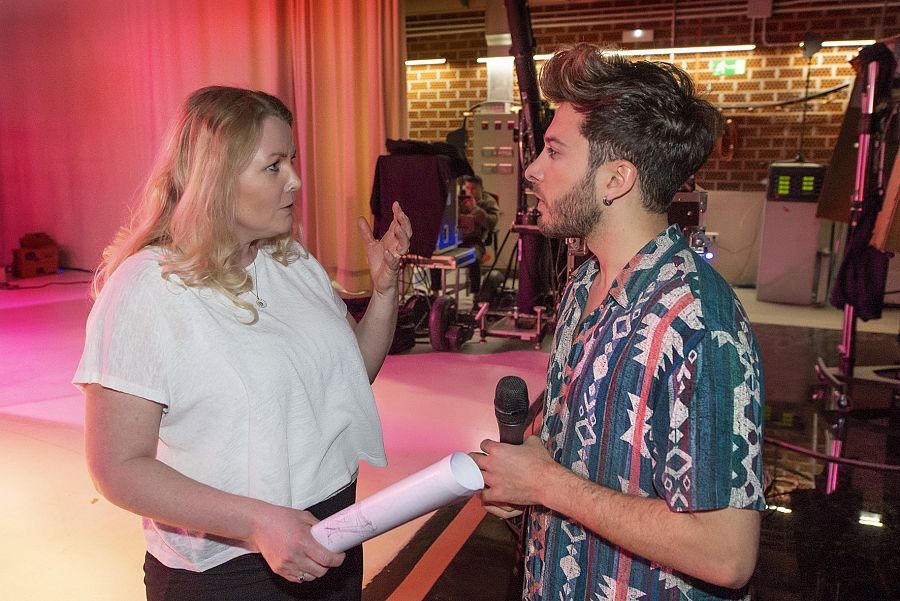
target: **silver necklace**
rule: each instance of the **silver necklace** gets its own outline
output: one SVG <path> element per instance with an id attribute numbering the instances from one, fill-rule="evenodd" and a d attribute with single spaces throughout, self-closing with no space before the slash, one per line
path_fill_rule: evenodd
<path id="1" fill-rule="evenodd" d="M 255 303 L 257 307 L 262 308 L 267 308 L 267 302 L 261 299 L 256 290 L 258 287 L 258 279 L 257 275 L 255 259 L 254 258 L 253 267 L 253 280 L 252 284 L 251 291 L 254 295 L 256 299 Z"/>

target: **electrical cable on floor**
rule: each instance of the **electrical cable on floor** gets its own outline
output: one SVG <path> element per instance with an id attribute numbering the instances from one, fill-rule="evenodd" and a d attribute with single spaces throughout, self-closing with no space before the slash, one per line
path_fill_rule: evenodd
<path id="1" fill-rule="evenodd" d="M 44 288 L 49 286 L 60 285 L 87 284 L 91 284 L 90 280 L 85 281 L 80 279 L 79 281 L 57 282 L 50 282 L 45 284 L 25 286 L 16 284 L 12 284 L 8 282 L 0 282 L 0 290 L 20 290 Z"/>
<path id="2" fill-rule="evenodd" d="M 852 459 L 832 456 L 769 437 L 764 437 L 764 443 L 783 448 L 817 459 L 827 462 L 843 464 L 866 469 L 896 473 L 900 473 L 900 465 L 883 464 L 873 463 Z"/>
<path id="3" fill-rule="evenodd" d="M 26 285 L 14 284 L 7 281 L 3 282 L 0 282 L 0 290 L 19 290 L 43 288 L 54 285 L 91 284 L 91 281 L 77 280 L 79 281 L 55 282 L 50 282 L 38 285 Z M 92 274 L 95 272 L 90 269 L 74 267 L 60 267 L 60 271 L 76 271 Z"/>

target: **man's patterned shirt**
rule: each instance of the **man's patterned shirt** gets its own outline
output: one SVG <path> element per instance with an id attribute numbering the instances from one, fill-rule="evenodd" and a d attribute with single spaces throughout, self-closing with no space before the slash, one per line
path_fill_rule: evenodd
<path id="1" fill-rule="evenodd" d="M 749 320 L 729 285 L 691 249 L 676 226 L 671 226 L 643 248 L 617 276 L 601 306 L 581 320 L 590 287 L 599 269 L 596 261 L 588 261 L 576 271 L 562 298 L 548 374 L 545 415 L 541 436 L 554 459 L 582 477 L 623 493 L 664 500 L 672 511 L 685 512 L 730 507 L 764 509 L 761 454 L 763 401 L 762 376 L 758 348 Z M 530 513 L 524 596 L 530 600 L 622 601 L 748 599 L 748 590 L 725 590 L 672 571 L 618 547 L 556 513 L 536 505 Z"/>

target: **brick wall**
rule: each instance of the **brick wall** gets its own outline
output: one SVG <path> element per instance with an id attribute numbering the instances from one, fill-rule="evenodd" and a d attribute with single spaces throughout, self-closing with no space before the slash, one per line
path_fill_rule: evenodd
<path id="1" fill-rule="evenodd" d="M 564 6 L 540 5 L 531 9 L 537 53 L 550 53 L 560 45 L 578 41 L 614 44 L 625 48 L 716 45 L 730 43 L 755 43 L 758 47 L 750 52 L 675 55 L 673 62 L 691 74 L 698 86 L 730 121 L 734 136 L 724 139 L 724 152 L 716 153 L 697 175 L 697 182 L 709 190 L 763 191 L 768 163 L 777 160 L 790 160 L 798 155 L 803 103 L 777 105 L 803 96 L 807 63 L 798 44 L 807 32 L 814 31 L 828 40 L 882 38 L 900 33 L 900 3 L 888 3 L 867 10 L 860 3 L 831 0 L 803 3 L 774 1 L 770 19 L 747 19 L 745 3 L 721 2 L 718 8 L 706 4 L 702 15 L 693 11 L 691 0 L 679 2 L 672 36 L 672 2 L 617 1 L 568 3 Z M 475 10 L 450 14 L 410 16 L 406 19 L 408 59 L 446 57 L 446 65 L 407 67 L 410 138 L 442 142 L 448 132 L 461 126 L 463 110 L 486 99 L 486 67 L 474 60 L 488 53 L 484 37 L 484 11 Z M 809 161 L 828 162 L 842 121 L 855 74 L 847 61 L 857 52 L 854 48 L 822 48 L 810 62 L 809 92 L 814 94 L 846 84 L 851 86 L 806 103 L 803 156 Z M 711 74 L 711 60 L 717 58 L 746 58 L 747 74 L 722 78 Z M 655 41 L 641 45 L 621 43 L 621 32 L 639 27 L 655 29 Z M 651 57 L 655 60 L 669 60 L 669 55 Z M 634 13 L 641 13 L 641 21 L 634 20 Z"/>

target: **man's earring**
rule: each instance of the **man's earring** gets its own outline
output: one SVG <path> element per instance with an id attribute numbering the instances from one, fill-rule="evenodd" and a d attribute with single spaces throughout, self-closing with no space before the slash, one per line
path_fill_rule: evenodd
<path id="1" fill-rule="evenodd" d="M 612 205 L 615 199 L 611 199 L 606 196 L 605 195 L 602 199 L 603 204 L 608 207 Z"/>

